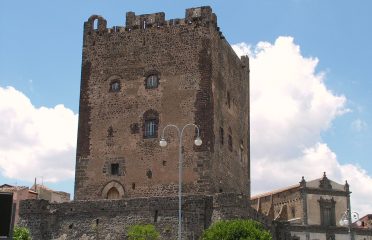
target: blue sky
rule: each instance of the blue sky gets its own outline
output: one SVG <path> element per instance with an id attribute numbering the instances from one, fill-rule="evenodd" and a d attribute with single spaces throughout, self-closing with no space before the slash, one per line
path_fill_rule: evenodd
<path id="1" fill-rule="evenodd" d="M 68 1 L 28 1 L 0 1 L 0 87 L 4 88 L 11 86 L 29 98 L 35 109 L 42 107 L 52 109 L 59 104 L 64 104 L 64 111 L 69 109 L 78 114 L 83 23 L 93 14 L 99 14 L 106 18 L 109 26 L 124 25 L 126 12 L 131 11 L 141 14 L 164 11 L 167 19 L 183 18 L 186 8 L 206 5 L 210 5 L 218 17 L 218 24 L 226 38 L 231 44 L 245 43 L 253 52 L 259 42 L 267 42 L 276 47 L 275 41 L 281 36 L 292 37 L 294 45 L 299 47 L 301 56 L 308 59 L 318 59 L 314 74 L 323 75 L 324 84 L 333 96 L 344 96 L 346 100 L 342 107 L 343 112 L 330 118 L 329 125 L 320 130 L 319 142 L 326 144 L 337 157 L 337 163 L 345 166 L 350 164 L 359 168 L 367 177 L 366 185 L 372 175 L 372 166 L 371 162 L 372 150 L 372 74 L 371 70 L 372 48 L 371 16 L 372 2 L 367 0 L 348 1 L 344 0 L 279 0 L 231 1 L 118 1 L 111 0 Z M 59 178 L 49 185 L 60 190 L 73 192 L 73 176 L 66 179 Z M 30 185 L 22 176 L 7 175 L 0 166 L 0 183 L 14 183 Z M 296 183 L 301 179 L 296 172 L 291 177 L 280 184 Z M 336 174 L 331 175 L 339 181 L 352 178 L 343 173 L 342 177 Z M 263 189 L 281 187 L 274 184 L 266 183 Z M 74 164 L 74 159 L 68 159 L 70 166 Z M 8 160 L 8 164 L 18 160 Z M 41 178 L 36 171 L 34 176 Z M 372 186 L 367 187 L 372 193 Z M 322 172 L 317 173 L 321 177 Z"/>

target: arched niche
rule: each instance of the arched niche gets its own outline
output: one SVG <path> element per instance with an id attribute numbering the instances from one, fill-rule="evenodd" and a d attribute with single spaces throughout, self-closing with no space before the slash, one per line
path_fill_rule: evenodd
<path id="1" fill-rule="evenodd" d="M 115 181 L 110 181 L 112 182 L 107 183 L 103 189 L 101 194 L 104 199 L 121 199 L 123 198 L 125 193 L 124 188 L 119 182 Z"/>
<path id="2" fill-rule="evenodd" d="M 102 16 L 96 15 L 92 15 L 87 21 L 90 27 L 90 31 L 97 30 L 100 32 L 102 32 L 106 30 L 107 26 L 107 22 Z"/>

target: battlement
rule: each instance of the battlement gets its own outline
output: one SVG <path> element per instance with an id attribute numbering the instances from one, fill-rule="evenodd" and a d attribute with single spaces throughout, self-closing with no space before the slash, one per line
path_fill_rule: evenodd
<path id="1" fill-rule="evenodd" d="M 212 11 L 211 7 L 207 6 L 202 6 L 204 7 L 190 8 L 186 9 L 185 14 L 185 18 L 181 19 L 178 18 L 176 19 L 165 20 L 165 13 L 163 12 L 148 14 L 137 15 L 133 12 L 127 12 L 126 17 L 125 26 L 114 26 L 111 28 L 107 28 L 107 21 L 102 16 L 96 15 L 92 15 L 84 24 L 84 34 L 90 35 L 93 31 L 101 35 L 105 33 L 122 32 L 129 32 L 133 30 L 140 29 L 159 28 L 159 29 L 163 28 L 183 25 L 208 26 L 212 26 L 218 31 L 220 30 L 217 26 L 217 17 Z M 221 31 L 220 33 L 221 37 L 222 35 Z"/>

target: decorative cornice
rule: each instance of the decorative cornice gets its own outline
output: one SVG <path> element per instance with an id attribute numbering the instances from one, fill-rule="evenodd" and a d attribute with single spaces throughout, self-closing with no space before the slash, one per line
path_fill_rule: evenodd
<path id="1" fill-rule="evenodd" d="M 324 172 L 323 177 L 320 181 L 319 184 L 319 188 L 324 189 L 331 190 L 332 188 L 332 186 L 330 180 L 327 178 L 326 173 L 327 172 Z"/>
<path id="2" fill-rule="evenodd" d="M 348 229 L 347 227 L 329 226 L 328 227 L 319 225 L 286 225 L 286 226 L 289 231 L 301 232 L 305 232 L 326 233 L 345 234 L 349 234 Z M 367 229 L 353 228 L 350 230 L 358 235 L 368 236 L 372 236 L 372 229 Z"/>
<path id="3" fill-rule="evenodd" d="M 328 226 L 329 227 L 318 225 L 291 225 L 287 228 L 291 231 L 302 232 L 309 232 L 326 233 L 330 233 L 347 234 L 348 232 L 348 228 L 346 227 Z"/>
<path id="4" fill-rule="evenodd" d="M 339 190 L 328 189 L 310 188 L 306 187 L 302 190 L 308 194 L 328 195 L 335 196 L 348 196 L 351 192 Z"/>

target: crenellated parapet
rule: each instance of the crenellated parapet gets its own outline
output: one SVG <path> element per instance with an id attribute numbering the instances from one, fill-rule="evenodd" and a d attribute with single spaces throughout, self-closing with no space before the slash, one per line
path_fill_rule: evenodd
<path id="1" fill-rule="evenodd" d="M 207 6 L 202 6 L 204 7 L 190 8 L 186 9 L 185 14 L 185 18 L 181 19 L 177 18 L 175 19 L 165 20 L 165 13 L 161 12 L 149 14 L 136 15 L 135 12 L 127 12 L 126 17 L 125 26 L 114 26 L 110 28 L 107 28 L 107 21 L 102 16 L 96 15 L 92 15 L 84 24 L 84 35 L 90 35 L 94 33 L 101 35 L 106 33 L 125 32 L 130 32 L 134 30 L 141 29 L 139 30 L 154 29 L 152 28 L 158 29 L 169 28 L 179 26 L 185 26 L 192 25 L 196 27 L 202 26 L 207 27 L 211 26 L 220 33 L 221 38 L 224 38 L 217 25 L 217 16 L 212 11 L 211 7 Z"/>

